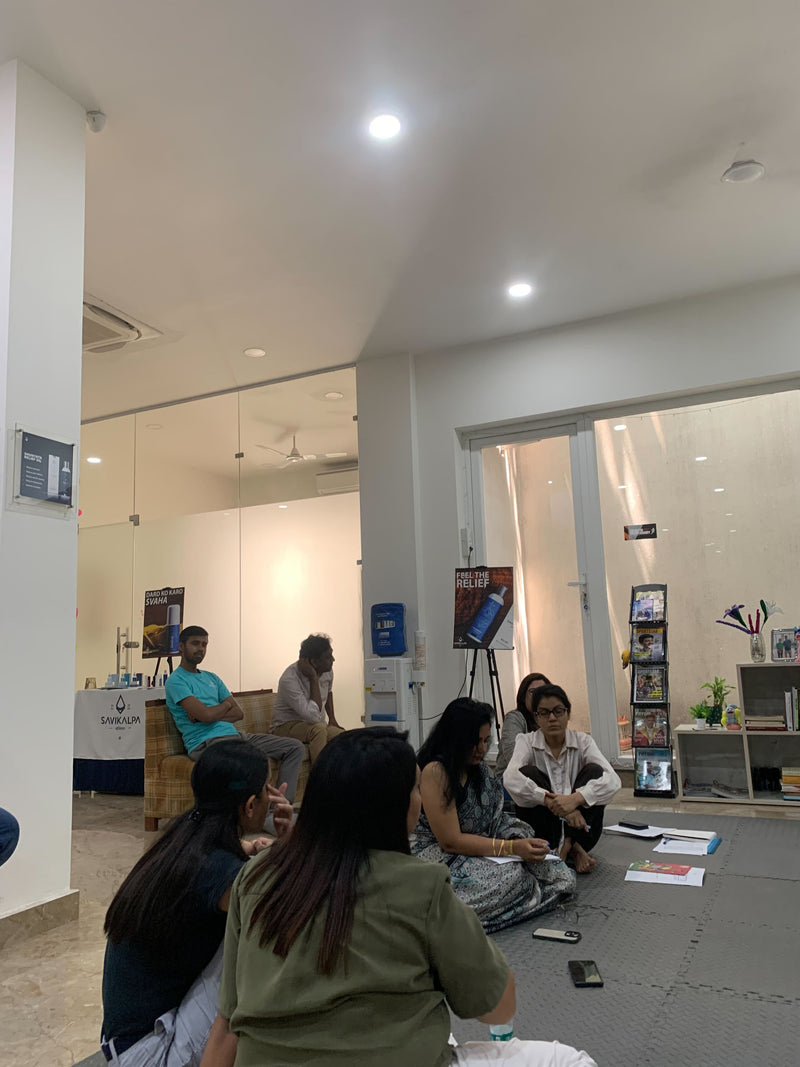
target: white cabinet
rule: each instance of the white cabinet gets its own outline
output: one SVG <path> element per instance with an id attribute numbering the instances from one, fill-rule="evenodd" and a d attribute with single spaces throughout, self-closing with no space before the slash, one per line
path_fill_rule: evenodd
<path id="1" fill-rule="evenodd" d="M 712 801 L 723 803 L 750 803 L 800 807 L 800 802 L 784 801 L 779 786 L 780 767 L 785 766 L 800 766 L 800 732 L 713 728 L 700 730 L 684 725 L 674 731 L 680 799 Z M 741 710 L 750 717 L 782 714 L 785 705 L 784 694 L 794 686 L 800 690 L 800 663 L 748 664 L 737 665 Z"/>

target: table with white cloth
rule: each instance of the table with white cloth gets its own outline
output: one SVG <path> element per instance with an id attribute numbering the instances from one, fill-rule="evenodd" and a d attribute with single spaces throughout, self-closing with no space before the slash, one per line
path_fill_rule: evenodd
<path id="1" fill-rule="evenodd" d="M 145 701 L 164 699 L 164 688 L 131 687 L 118 689 L 85 689 L 75 693 L 74 712 L 73 790 L 91 790 L 110 793 L 144 794 Z"/>

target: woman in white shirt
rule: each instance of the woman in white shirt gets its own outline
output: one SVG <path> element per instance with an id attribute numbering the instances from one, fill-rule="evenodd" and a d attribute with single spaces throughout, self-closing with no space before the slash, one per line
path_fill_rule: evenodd
<path id="1" fill-rule="evenodd" d="M 597 863 L 589 854 L 601 835 L 604 809 L 621 787 L 620 779 L 589 734 L 568 729 L 572 704 L 563 689 L 555 684 L 536 688 L 531 700 L 531 712 L 535 722 L 535 731 L 517 736 L 513 754 L 503 777 L 504 786 L 515 802 L 517 815 L 532 827 L 536 838 L 545 838 L 580 874 L 589 873 Z"/>

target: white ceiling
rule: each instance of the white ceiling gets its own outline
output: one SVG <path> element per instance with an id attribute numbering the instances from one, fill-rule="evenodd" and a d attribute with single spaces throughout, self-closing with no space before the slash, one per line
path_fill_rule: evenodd
<path id="1" fill-rule="evenodd" d="M 791 0 L 374 0 L 136 0 L 4 0 L 0 14 L 0 60 L 20 57 L 89 108 L 103 108 L 109 119 L 102 135 L 87 134 L 86 289 L 159 329 L 166 338 L 145 349 L 84 358 L 84 416 L 88 417 L 404 350 L 421 350 L 528 330 L 661 300 L 800 270 L 796 220 L 800 195 L 800 5 Z M 740 142 L 767 166 L 767 178 L 751 187 L 719 183 Z M 364 134 L 366 119 L 384 109 L 399 113 L 407 128 L 398 142 L 377 144 Z M 523 275 L 538 283 L 536 299 L 514 305 L 503 295 L 506 283 Z M 253 361 L 240 354 L 247 345 L 264 347 L 268 357 Z"/>

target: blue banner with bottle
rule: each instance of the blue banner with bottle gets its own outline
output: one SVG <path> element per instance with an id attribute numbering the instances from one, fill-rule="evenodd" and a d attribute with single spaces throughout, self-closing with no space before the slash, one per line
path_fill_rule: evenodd
<path id="1" fill-rule="evenodd" d="M 496 567 L 458 568 L 455 573 L 454 648 L 513 649 L 513 567 Z"/>

